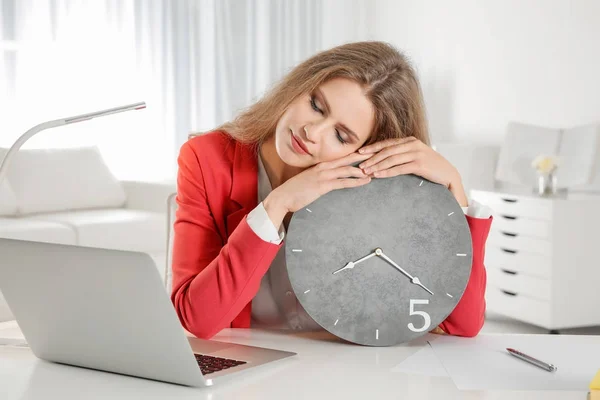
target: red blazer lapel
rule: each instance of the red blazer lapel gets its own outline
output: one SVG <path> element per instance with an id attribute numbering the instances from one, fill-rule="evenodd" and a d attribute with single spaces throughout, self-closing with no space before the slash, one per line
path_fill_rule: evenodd
<path id="1" fill-rule="evenodd" d="M 235 141 L 235 149 L 233 162 L 232 185 L 230 197 L 240 208 L 226 216 L 226 228 L 228 238 L 238 225 L 245 215 L 249 213 L 258 203 L 258 194 L 257 190 L 258 180 L 258 164 L 257 159 L 258 155 L 254 146 L 246 145 Z"/>

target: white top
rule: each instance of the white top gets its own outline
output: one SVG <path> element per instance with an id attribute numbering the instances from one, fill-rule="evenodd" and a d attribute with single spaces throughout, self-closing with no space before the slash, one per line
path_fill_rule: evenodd
<path id="1" fill-rule="evenodd" d="M 306 312 L 298 301 L 293 291 L 287 272 L 285 256 L 285 242 L 275 257 L 269 269 L 261 281 L 259 291 L 252 301 L 251 327 L 267 327 L 279 329 L 290 329 L 306 331 L 322 329 Z M 263 240 L 276 244 L 282 243 L 287 231 L 282 223 L 279 233 L 268 216 L 262 202 L 272 190 L 268 176 L 260 157 L 258 157 L 258 206 L 247 215 L 247 222 L 253 231 Z M 471 217 L 488 219 L 492 214 L 490 208 L 472 200 L 468 207 L 462 207 L 464 212 Z"/>

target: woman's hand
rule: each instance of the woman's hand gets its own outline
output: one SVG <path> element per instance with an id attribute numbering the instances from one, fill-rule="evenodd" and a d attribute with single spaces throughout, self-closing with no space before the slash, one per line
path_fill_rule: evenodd
<path id="1" fill-rule="evenodd" d="M 351 166 L 352 164 L 366 160 L 373 154 L 365 154 L 353 153 L 345 157 L 333 161 L 320 163 L 294 176 L 272 191 L 263 202 L 266 211 L 274 225 L 279 228 L 287 213 L 297 211 L 330 191 L 345 188 L 357 187 L 369 183 L 371 178 L 364 173 L 360 168 Z"/>
<path id="2" fill-rule="evenodd" d="M 462 180 L 457 169 L 440 154 L 419 140 L 413 137 L 398 139 L 390 139 L 377 142 L 359 149 L 359 153 L 373 156 L 358 166 L 369 176 L 380 178 L 391 177 L 403 174 L 415 174 L 428 180 L 448 187 L 459 203 L 465 208 L 468 204 L 467 198 L 462 185 Z"/>

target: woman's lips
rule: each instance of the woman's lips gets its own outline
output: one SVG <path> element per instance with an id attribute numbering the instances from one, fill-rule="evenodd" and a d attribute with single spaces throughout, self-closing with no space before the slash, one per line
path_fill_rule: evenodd
<path id="1" fill-rule="evenodd" d="M 306 146 L 302 141 L 302 140 L 295 135 L 294 134 L 290 129 L 292 145 L 295 151 L 301 154 L 311 155 L 311 154 L 306 147 Z"/>

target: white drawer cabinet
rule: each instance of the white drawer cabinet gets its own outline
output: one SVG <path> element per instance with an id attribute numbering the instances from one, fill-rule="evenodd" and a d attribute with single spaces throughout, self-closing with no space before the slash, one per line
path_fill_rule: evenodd
<path id="1" fill-rule="evenodd" d="M 488 240 L 486 248 L 486 254 L 485 263 L 487 268 L 495 268 L 515 272 L 534 277 L 538 277 L 548 279 L 551 277 L 551 257 L 548 255 L 538 254 L 527 251 L 520 251 L 513 249 L 498 246 Z"/>
<path id="2" fill-rule="evenodd" d="M 503 291 L 505 295 L 515 296 L 519 295 L 546 302 L 550 301 L 551 297 L 551 290 L 550 279 L 541 278 L 524 274 L 506 269 L 494 268 L 487 268 L 488 281 L 495 287 Z"/>
<path id="3" fill-rule="evenodd" d="M 600 196 L 590 195 L 572 195 L 542 199 L 532 194 L 520 194 L 473 190 L 469 195 L 473 199 L 492 208 L 494 219 L 486 245 L 485 264 L 488 276 L 486 295 L 487 309 L 516 319 L 552 330 L 576 327 L 600 325 L 600 219 Z"/>
<path id="4" fill-rule="evenodd" d="M 517 233 L 527 237 L 536 238 L 547 240 L 551 238 L 551 225 L 549 220 L 543 220 L 498 214 L 494 221 L 494 226 L 497 231 L 508 233 Z"/>
<path id="5" fill-rule="evenodd" d="M 516 195 L 490 191 L 473 191 L 471 196 L 475 199 L 487 205 L 496 212 L 501 215 L 544 220 L 551 220 L 552 216 L 552 212 L 553 202 L 545 199 L 536 198 L 531 196 Z"/>
<path id="6" fill-rule="evenodd" d="M 542 255 L 550 254 L 552 250 L 552 240 L 535 238 L 514 230 L 510 231 L 503 231 L 499 230 L 495 227 L 489 232 L 488 241 L 500 249 L 517 251 L 519 253 L 532 253 Z"/>

